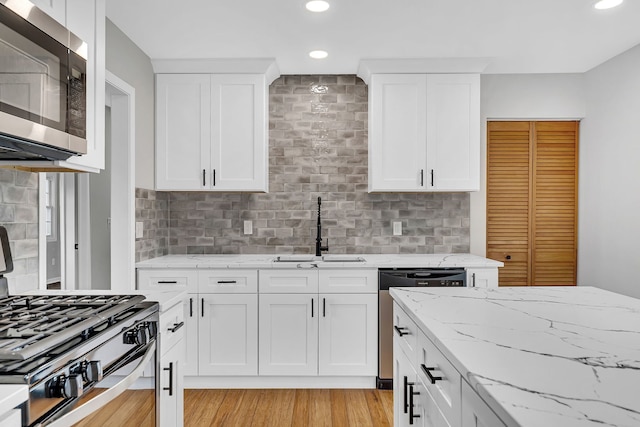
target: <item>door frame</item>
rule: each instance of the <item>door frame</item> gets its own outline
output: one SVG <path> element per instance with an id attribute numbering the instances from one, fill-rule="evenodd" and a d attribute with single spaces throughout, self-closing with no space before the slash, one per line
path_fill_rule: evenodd
<path id="1" fill-rule="evenodd" d="M 135 88 L 107 70 L 105 89 L 105 104 L 112 109 L 112 140 L 117 140 L 119 147 L 112 152 L 111 213 L 111 291 L 128 292 L 135 289 Z M 85 173 L 72 174 L 62 174 L 59 187 L 60 199 L 61 277 L 63 289 L 91 289 L 91 239 L 90 234 L 89 175 Z M 39 289 L 46 290 L 46 237 L 43 231 L 39 233 Z M 44 191 L 39 191 L 39 230 L 45 230 L 45 214 Z M 40 188 L 44 188 L 45 174 L 41 173 L 39 177 Z M 77 241 L 78 249 L 74 249 Z"/>

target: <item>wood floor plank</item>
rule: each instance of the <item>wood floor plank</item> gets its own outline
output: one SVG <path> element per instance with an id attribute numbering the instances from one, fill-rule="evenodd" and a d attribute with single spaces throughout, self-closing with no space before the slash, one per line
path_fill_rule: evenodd
<path id="1" fill-rule="evenodd" d="M 377 390 L 365 390 L 364 394 L 366 401 L 369 415 L 372 421 L 373 425 L 383 427 L 393 426 L 393 422 L 389 423 L 387 415 L 385 411 L 384 404 L 380 396 L 377 392 Z"/>
<path id="2" fill-rule="evenodd" d="M 331 400 L 331 411 L 332 427 L 347 427 L 349 424 L 347 413 L 345 390 L 334 390 L 330 390 Z"/>
<path id="3" fill-rule="evenodd" d="M 394 422 L 394 417 L 393 390 L 375 390 L 375 393 L 379 396 L 383 406 L 389 425 L 393 426 Z"/>
<path id="4" fill-rule="evenodd" d="M 310 424 L 311 409 L 310 390 L 302 389 L 295 391 L 295 398 L 293 412 L 293 421 L 296 426 L 304 427 L 308 427 Z"/>
<path id="5" fill-rule="evenodd" d="M 199 401 L 193 405 L 189 405 L 191 410 L 188 413 L 185 408 L 185 425 L 196 427 L 209 427 L 211 422 L 215 416 L 226 394 L 227 390 L 199 390 L 198 399 Z"/>
<path id="6" fill-rule="evenodd" d="M 250 389 L 244 391 L 241 402 L 239 403 L 237 411 L 229 417 L 229 426 L 240 427 L 250 427 L 254 425 L 253 420 L 258 402 L 261 395 L 260 390 Z"/>
<path id="7" fill-rule="evenodd" d="M 223 399 L 214 417 L 209 424 L 211 426 L 220 426 L 225 425 L 229 422 L 228 418 L 238 411 L 238 408 L 241 407 L 242 399 L 244 392 L 243 390 L 228 390 L 225 394 Z"/>
<path id="8" fill-rule="evenodd" d="M 345 390 L 345 400 L 347 407 L 347 413 L 350 426 L 373 427 L 373 423 L 369 411 L 364 391 L 359 389 L 351 389 L 349 390 Z"/>
<path id="9" fill-rule="evenodd" d="M 327 389 L 313 389 L 309 391 L 310 400 L 309 417 L 309 427 L 332 427 L 331 391 Z M 302 390 L 297 390 L 298 392 Z"/>
<path id="10" fill-rule="evenodd" d="M 259 390 L 258 400 L 255 412 L 253 418 L 253 425 L 258 426 L 269 426 L 269 419 L 274 416 L 273 411 L 274 403 L 272 399 L 268 398 L 268 394 L 273 390 Z"/>

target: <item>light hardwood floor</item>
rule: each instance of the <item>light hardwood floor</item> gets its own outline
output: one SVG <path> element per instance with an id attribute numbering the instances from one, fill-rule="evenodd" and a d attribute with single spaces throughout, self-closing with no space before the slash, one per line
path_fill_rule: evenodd
<path id="1" fill-rule="evenodd" d="M 224 426 L 271 426 L 284 427 L 288 426 L 331 427 L 353 426 L 362 427 L 393 426 L 393 391 L 350 389 L 346 390 L 286 389 L 266 390 L 258 389 L 236 390 L 208 390 L 190 389 L 185 391 L 185 427 Z M 128 391 L 102 410 L 75 426 L 79 427 L 103 427 L 128 426 L 153 427 L 153 392 L 148 390 Z"/>

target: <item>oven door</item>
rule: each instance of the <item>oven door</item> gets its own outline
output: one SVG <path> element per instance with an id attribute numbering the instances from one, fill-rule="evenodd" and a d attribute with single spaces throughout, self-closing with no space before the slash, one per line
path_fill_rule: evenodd
<path id="1" fill-rule="evenodd" d="M 105 377 L 102 382 L 97 383 L 93 389 L 87 396 L 76 400 L 74 409 L 68 411 L 68 407 L 65 411 L 58 413 L 53 413 L 33 425 L 37 427 L 68 427 L 84 420 L 90 415 L 104 407 L 127 390 L 135 386 L 136 382 L 142 377 L 145 370 L 148 366 L 155 366 L 157 353 L 156 340 L 153 340 L 126 360 L 114 367 L 115 372 L 105 373 Z M 154 378 L 153 392 L 155 402 L 157 394 L 157 385 Z M 151 413 L 157 422 L 157 409 Z M 115 378 L 115 384 L 105 388 L 104 383 L 111 384 Z M 124 371 L 129 373 L 123 377 L 117 376 Z"/>

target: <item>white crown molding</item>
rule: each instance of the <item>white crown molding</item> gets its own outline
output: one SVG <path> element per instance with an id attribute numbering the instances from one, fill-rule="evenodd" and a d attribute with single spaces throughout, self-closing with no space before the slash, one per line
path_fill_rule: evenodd
<path id="1" fill-rule="evenodd" d="M 170 73 L 183 74 L 208 73 L 213 74 L 264 74 L 268 85 L 280 76 L 280 70 L 274 58 L 212 58 L 208 59 L 154 59 L 151 61 L 155 74 L 166 74 Z"/>
<path id="2" fill-rule="evenodd" d="M 368 85 L 372 74 L 420 74 L 437 73 L 441 74 L 452 73 L 481 73 L 486 68 L 490 61 L 488 58 L 400 58 L 396 59 L 362 59 L 359 64 L 357 74 Z"/>

